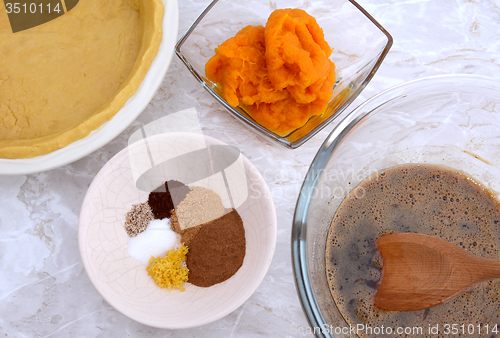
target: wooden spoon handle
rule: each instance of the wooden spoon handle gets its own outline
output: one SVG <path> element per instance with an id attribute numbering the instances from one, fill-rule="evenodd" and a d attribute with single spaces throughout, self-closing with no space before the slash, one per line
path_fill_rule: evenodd
<path id="1" fill-rule="evenodd" d="M 476 263 L 477 265 L 473 267 L 475 271 L 478 271 L 477 276 L 478 280 L 483 281 L 500 278 L 500 261 L 490 259 L 478 258 Z M 478 265 L 481 269 L 478 269 Z"/>

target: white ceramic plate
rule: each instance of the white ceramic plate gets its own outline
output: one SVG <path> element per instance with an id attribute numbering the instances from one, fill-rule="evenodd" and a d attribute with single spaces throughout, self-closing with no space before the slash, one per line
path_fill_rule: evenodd
<path id="1" fill-rule="evenodd" d="M 78 239 L 81 258 L 89 278 L 102 297 L 117 310 L 130 318 L 147 325 L 162 328 L 178 329 L 203 325 L 221 318 L 232 312 L 249 298 L 264 278 L 270 265 L 275 249 L 277 233 L 277 224 L 274 204 L 269 190 L 262 176 L 246 157 L 240 155 L 244 165 L 249 197 L 237 209 L 244 222 L 246 242 L 246 254 L 242 267 L 228 280 L 208 288 L 201 288 L 184 282 L 185 291 L 162 289 L 154 284 L 154 280 L 147 274 L 146 267 L 128 255 L 129 237 L 124 229 L 125 215 L 130 210 L 132 205 L 148 201 L 148 192 L 137 189 L 130 159 L 146 155 L 135 143 L 114 156 L 100 171 L 87 191 L 80 214 Z M 163 145 L 170 134 L 161 134 L 148 138 L 149 149 L 167 149 Z M 206 143 L 218 145 L 225 144 L 213 138 L 205 137 Z"/>
<path id="2" fill-rule="evenodd" d="M 85 138 L 77 141 L 63 148 L 48 154 L 28 159 L 0 159 L 0 175 L 30 174 L 53 169 L 76 161 L 109 143 L 131 124 L 147 106 L 162 83 L 171 61 L 178 32 L 178 0 L 164 0 L 165 11 L 162 24 L 163 32 L 162 41 L 158 53 L 152 63 L 150 68 L 137 92 L 128 100 L 123 108 L 109 121 L 104 124 Z"/>

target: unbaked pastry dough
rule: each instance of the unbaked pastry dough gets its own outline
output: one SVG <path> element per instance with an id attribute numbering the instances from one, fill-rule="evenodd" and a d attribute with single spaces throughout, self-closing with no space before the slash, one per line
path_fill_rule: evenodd
<path id="1" fill-rule="evenodd" d="M 36 27 L 12 34 L 3 1 L 0 5 L 0 158 L 27 158 L 50 153 L 86 136 L 114 116 L 137 90 L 158 51 L 162 36 L 161 25 L 164 10 L 161 0 L 81 0 L 76 7 L 59 18 Z"/>

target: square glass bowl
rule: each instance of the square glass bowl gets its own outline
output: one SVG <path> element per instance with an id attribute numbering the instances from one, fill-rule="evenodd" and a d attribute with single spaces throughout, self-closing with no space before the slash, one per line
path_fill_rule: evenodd
<path id="1" fill-rule="evenodd" d="M 393 41 L 391 35 L 353 0 L 319 0 L 315 1 L 291 0 L 214 0 L 210 4 L 196 20 L 176 45 L 175 52 L 206 90 L 234 116 L 252 129 L 289 148 L 298 148 L 338 116 L 357 97 L 372 78 L 390 49 Z M 305 125 L 285 136 L 280 136 L 258 124 L 240 107 L 234 108 L 218 93 L 216 84 L 205 78 L 205 64 L 215 54 L 214 50 L 221 44 L 247 25 L 265 25 L 270 14 L 277 8 L 299 8 L 304 10 L 315 18 L 324 32 L 325 38 L 333 50 L 330 59 L 335 63 L 337 80 L 332 93 L 332 97 L 323 115 L 311 117 Z"/>

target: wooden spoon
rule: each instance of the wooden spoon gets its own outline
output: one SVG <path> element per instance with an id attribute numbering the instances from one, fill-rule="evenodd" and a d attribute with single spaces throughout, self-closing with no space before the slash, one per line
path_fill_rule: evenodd
<path id="1" fill-rule="evenodd" d="M 383 262 L 382 273 L 382 278 L 375 296 L 375 306 L 382 309 L 398 311 L 411 311 L 424 309 L 435 306 L 462 294 L 475 284 L 481 282 L 500 277 L 500 261 L 476 257 L 459 247 L 435 237 L 413 233 L 399 233 L 380 236 L 376 244 L 382 255 Z"/>

